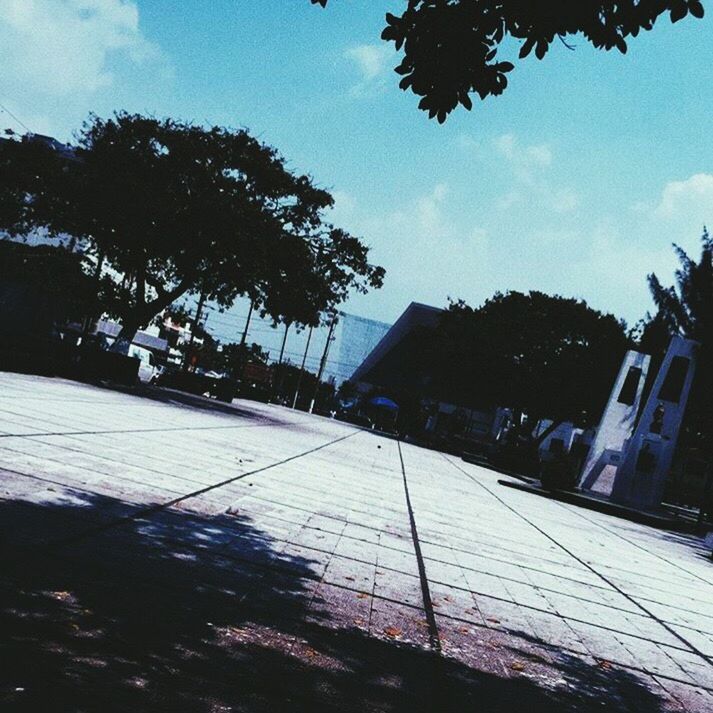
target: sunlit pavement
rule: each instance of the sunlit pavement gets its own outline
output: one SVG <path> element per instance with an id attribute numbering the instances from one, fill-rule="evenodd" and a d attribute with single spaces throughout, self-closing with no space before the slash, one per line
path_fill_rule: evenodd
<path id="1" fill-rule="evenodd" d="M 186 405 L 166 391 L 140 396 L 54 379 L 0 373 L 0 534 L 1 540 L 0 703 L 4 710 L 162 710 L 179 711 L 371 710 L 598 711 L 606 704 L 618 711 L 713 711 L 713 564 L 696 538 L 659 531 L 498 486 L 496 474 L 453 457 L 383 438 L 342 423 L 244 400 L 229 407 L 209 402 Z"/>

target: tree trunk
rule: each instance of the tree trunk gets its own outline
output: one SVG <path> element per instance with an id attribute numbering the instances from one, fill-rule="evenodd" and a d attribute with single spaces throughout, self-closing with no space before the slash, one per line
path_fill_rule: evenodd
<path id="1" fill-rule="evenodd" d="M 190 363 L 193 351 L 193 346 L 197 327 L 200 322 L 201 313 L 202 313 L 206 297 L 205 289 L 202 289 L 200 294 L 198 303 L 196 309 L 196 313 L 192 323 L 191 335 L 185 357 L 183 367 L 183 371 L 188 371 L 191 365 Z"/>
<path id="2" fill-rule="evenodd" d="M 310 327 L 309 329 L 307 342 L 304 353 L 300 371 L 296 387 L 292 408 L 295 410 L 298 399 L 304 374 L 305 365 L 312 334 L 313 332 L 313 327 Z"/>
<path id="3" fill-rule="evenodd" d="M 333 336 L 333 334 L 337 321 L 337 317 L 335 316 L 331 323 L 319 367 L 316 384 L 309 408 L 309 413 L 313 412 L 314 407 L 318 394 L 326 362 Z"/>
<path id="4" fill-rule="evenodd" d="M 138 321 L 131 321 L 123 320 L 121 329 L 114 342 L 110 347 L 110 351 L 119 354 L 128 355 L 129 349 L 135 337 L 136 333 L 139 329 L 141 325 Z"/>

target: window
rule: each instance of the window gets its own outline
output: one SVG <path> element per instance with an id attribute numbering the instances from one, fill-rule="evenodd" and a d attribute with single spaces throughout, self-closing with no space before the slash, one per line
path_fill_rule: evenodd
<path id="1" fill-rule="evenodd" d="M 637 367 L 630 367 L 618 397 L 618 402 L 624 404 L 631 406 L 635 403 L 638 388 L 642 373 L 641 369 Z"/>
<path id="2" fill-rule="evenodd" d="M 675 403 L 679 403 L 686 377 L 688 373 L 690 363 L 690 359 L 680 356 L 675 356 L 672 360 L 658 395 L 658 399 Z"/>

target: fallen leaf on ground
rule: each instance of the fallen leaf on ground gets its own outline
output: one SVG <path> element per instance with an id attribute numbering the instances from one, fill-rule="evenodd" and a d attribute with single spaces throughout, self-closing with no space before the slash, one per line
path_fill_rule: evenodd
<path id="1" fill-rule="evenodd" d="M 500 620 L 496 619 L 497 618 L 488 617 L 486 620 L 493 623 L 500 623 Z"/>
<path id="2" fill-rule="evenodd" d="M 519 662 L 513 662 L 510 666 L 511 669 L 517 671 L 521 671 L 525 670 L 525 666 L 523 663 Z"/>
<path id="3" fill-rule="evenodd" d="M 369 595 L 365 593 L 360 593 L 362 592 L 358 593 L 357 593 L 356 597 L 359 599 L 363 599 L 368 597 Z"/>
<path id="4" fill-rule="evenodd" d="M 401 636 L 402 632 L 399 628 L 391 626 L 384 628 L 384 633 L 391 638 L 395 638 Z"/>
<path id="5" fill-rule="evenodd" d="M 607 670 L 605 669 L 609 669 L 613 666 L 612 665 L 609 661 L 605 660 L 600 660 L 596 663 L 598 667 Z"/>

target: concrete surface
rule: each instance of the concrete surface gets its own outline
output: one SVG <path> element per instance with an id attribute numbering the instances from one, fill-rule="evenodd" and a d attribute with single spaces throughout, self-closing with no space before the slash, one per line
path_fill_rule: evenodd
<path id="1" fill-rule="evenodd" d="M 497 474 L 455 458 L 379 437 L 348 425 L 278 407 L 239 401 L 231 408 L 208 402 L 187 406 L 161 390 L 144 397 L 53 379 L 0 373 L 0 706 L 5 710 L 251 711 L 334 710 L 373 711 L 594 711 L 610 704 L 616 711 L 713 711 L 713 566 L 699 539 L 657 530 L 497 485 Z"/>

